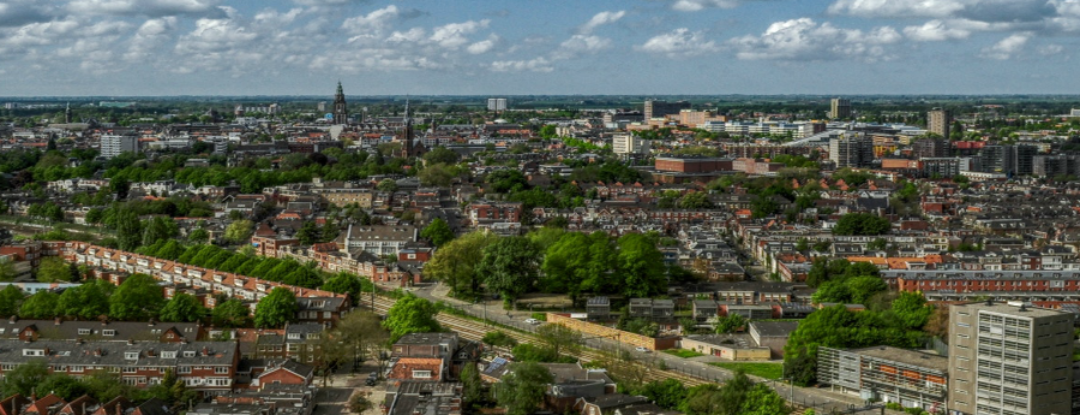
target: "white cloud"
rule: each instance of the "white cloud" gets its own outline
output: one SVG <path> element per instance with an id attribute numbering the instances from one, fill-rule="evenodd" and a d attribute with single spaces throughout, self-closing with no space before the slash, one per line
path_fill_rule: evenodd
<path id="1" fill-rule="evenodd" d="M 543 57 L 538 57 L 530 60 L 513 60 L 492 62 L 490 66 L 491 70 L 497 72 L 520 72 L 524 71 L 539 72 L 552 72 L 554 68 L 549 60 Z"/>
<path id="2" fill-rule="evenodd" d="M 26 24 L 51 20 L 53 13 L 52 6 L 33 0 L 8 0 L 10 1 L 0 2 L 0 27 L 20 26 Z"/>
<path id="3" fill-rule="evenodd" d="M 739 0 L 677 0 L 672 4 L 672 8 L 678 11 L 693 12 L 703 10 L 707 8 L 716 8 L 729 9 L 737 7 L 739 4 Z"/>
<path id="4" fill-rule="evenodd" d="M 968 37 L 971 32 L 966 30 L 948 27 L 943 21 L 934 19 L 920 26 L 908 26 L 903 29 L 904 36 L 916 41 L 941 41 L 953 39 L 964 39 Z"/>
<path id="5" fill-rule="evenodd" d="M 392 4 L 387 7 L 373 11 L 365 15 L 348 18 L 342 23 L 341 28 L 347 33 L 353 35 L 348 42 L 354 42 L 360 40 L 371 40 L 381 38 L 386 30 L 392 25 L 394 20 L 398 18 L 399 12 L 398 8 Z"/>
<path id="6" fill-rule="evenodd" d="M 490 22 L 489 18 L 478 21 L 468 21 L 460 23 L 453 23 L 437 27 L 433 31 L 430 40 L 437 43 L 441 46 L 446 48 L 455 49 L 469 42 L 466 36 L 475 32 L 483 28 L 487 28 Z"/>
<path id="7" fill-rule="evenodd" d="M 1032 33 L 1016 33 L 1005 38 L 993 45 L 982 50 L 982 56 L 986 58 L 1000 60 L 1006 60 L 1014 56 L 1023 50 L 1025 46 L 1032 36 Z"/>
<path id="8" fill-rule="evenodd" d="M 1060 45 L 1056 44 L 1051 44 L 1047 45 L 1041 46 L 1036 50 L 1040 55 L 1049 56 L 1060 54 L 1064 51 L 1064 47 Z"/>
<path id="9" fill-rule="evenodd" d="M 387 38 L 387 42 L 419 42 L 427 36 L 426 31 L 422 28 L 412 28 L 407 31 L 403 32 L 396 31 Z"/>
<path id="10" fill-rule="evenodd" d="M 212 14 L 220 16 L 220 11 L 217 7 L 219 0 L 74 0 L 68 5 L 68 9 L 75 14 L 141 15 L 153 17 L 176 15 L 189 15 Z"/>
<path id="11" fill-rule="evenodd" d="M 150 19 L 143 23 L 131 39 L 129 49 L 124 55 L 124 59 L 130 61 L 140 61 L 147 60 L 153 56 L 153 52 L 170 39 L 177 26 L 177 17 L 169 17 Z"/>
<path id="12" fill-rule="evenodd" d="M 604 25 L 616 22 L 625 16 L 626 12 L 622 10 L 616 12 L 608 11 L 599 12 L 595 15 L 587 22 L 578 28 L 578 33 L 585 35 L 589 34 L 598 27 Z"/>
<path id="13" fill-rule="evenodd" d="M 611 47 L 613 43 L 611 39 L 601 37 L 593 35 L 580 35 L 574 35 L 560 44 L 559 48 L 552 52 L 552 59 L 556 59 L 560 60 L 569 59 L 585 54 L 592 54 Z"/>
<path id="14" fill-rule="evenodd" d="M 670 57 L 687 57 L 701 55 L 718 51 L 716 43 L 710 40 L 706 40 L 703 32 L 692 32 L 686 28 L 679 28 L 667 33 L 658 35 L 649 39 L 643 44 L 636 47 L 639 50 L 650 53 L 666 55 Z"/>
<path id="15" fill-rule="evenodd" d="M 736 55 L 739 59 L 750 60 L 820 60 L 853 59 L 868 61 L 890 59 L 883 46 L 899 42 L 903 37 L 894 29 L 887 26 L 875 28 L 867 32 L 856 29 L 844 29 L 835 27 L 828 23 L 818 24 L 808 17 L 772 23 L 761 36 L 749 35 L 729 40 L 729 44 L 738 50 Z"/>
<path id="16" fill-rule="evenodd" d="M 471 54 L 481 54 L 489 52 L 497 46 L 501 39 L 497 35 L 493 34 L 486 39 L 482 41 L 476 42 L 470 45 L 465 50 Z"/>

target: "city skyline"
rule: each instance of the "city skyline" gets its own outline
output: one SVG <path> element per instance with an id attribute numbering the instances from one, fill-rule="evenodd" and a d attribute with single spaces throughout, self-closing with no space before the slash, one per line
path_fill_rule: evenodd
<path id="1" fill-rule="evenodd" d="M 892 2 L 881 0 L 760 1 L 748 0 L 665 0 L 568 2 L 470 2 L 467 9 L 459 3 L 410 1 L 289 0 L 250 2 L 219 0 L 102 0 L 40 1 L 16 0 L 0 2 L 0 74 L 6 81 L 0 96 L 173 95 L 312 95 L 330 91 L 334 82 L 341 80 L 348 95 L 439 94 L 451 95 L 604 94 L 660 95 L 673 94 L 1025 94 L 1068 93 L 1079 82 L 1063 76 L 1080 35 L 1080 0 L 1027 1 L 967 0 Z"/>

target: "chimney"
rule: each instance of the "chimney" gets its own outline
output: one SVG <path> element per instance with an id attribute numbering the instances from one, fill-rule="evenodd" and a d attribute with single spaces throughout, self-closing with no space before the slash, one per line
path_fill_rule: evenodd
<path id="1" fill-rule="evenodd" d="M 148 326 L 152 326 L 151 327 L 155 326 L 155 320 L 152 318 L 150 318 L 148 324 Z"/>
<path id="2" fill-rule="evenodd" d="M 13 324 L 18 321 L 18 317 L 14 315 L 9 318 L 9 324 Z"/>
<path id="3" fill-rule="evenodd" d="M 128 339 L 127 342 L 128 345 L 134 345 L 134 340 L 132 339 Z"/>
<path id="4" fill-rule="evenodd" d="M 54 320 L 54 325 L 59 325 L 63 322 L 62 321 L 60 317 L 56 317 Z"/>
<path id="5" fill-rule="evenodd" d="M 100 348 L 96 348 L 93 352 L 94 356 L 100 357 L 101 355 L 102 357 L 102 349 Z"/>

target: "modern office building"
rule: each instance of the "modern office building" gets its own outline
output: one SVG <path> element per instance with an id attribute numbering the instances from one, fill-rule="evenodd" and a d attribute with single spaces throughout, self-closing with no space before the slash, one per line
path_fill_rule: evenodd
<path id="1" fill-rule="evenodd" d="M 488 98 L 487 103 L 487 107 L 488 111 L 493 111 L 497 112 L 506 110 L 508 106 L 507 98 Z"/>
<path id="2" fill-rule="evenodd" d="M 106 134 L 101 136 L 100 143 L 100 156 L 109 159 L 117 156 L 124 152 L 138 153 L 140 149 L 139 146 L 139 136 L 133 133 L 125 133 L 123 134 Z"/>
<path id="3" fill-rule="evenodd" d="M 938 135 L 943 138 L 948 139 L 950 135 L 950 129 L 951 115 L 950 111 L 939 108 L 935 108 L 927 113 L 927 131 Z"/>
<path id="4" fill-rule="evenodd" d="M 646 122 L 653 118 L 663 117 L 667 115 L 675 115 L 679 114 L 681 110 L 690 108 L 691 106 L 689 102 L 685 101 L 679 101 L 671 102 L 655 100 L 646 100 L 644 103 L 644 119 Z"/>
<path id="5" fill-rule="evenodd" d="M 944 410 L 947 396 L 948 358 L 921 352 L 885 346 L 845 350 L 821 347 L 818 354 L 818 381 L 842 392 L 857 393 L 864 399 L 878 400 L 888 403 L 898 403 L 907 408 L 916 408 L 933 413 Z"/>
<path id="6" fill-rule="evenodd" d="M 852 132 L 848 131 L 838 137 L 831 139 L 829 145 L 829 156 L 830 160 L 836 163 L 836 168 L 868 166 L 874 160 L 873 145 L 873 141 L 870 135 L 864 133 Z"/>
<path id="7" fill-rule="evenodd" d="M 1072 390 L 1073 314 L 1064 311 L 1039 308 L 1020 302 L 999 303 L 985 302 L 952 305 L 950 309 L 949 330 L 949 409 L 951 415 L 1038 415 L 1067 414 L 1072 412 Z"/>
<path id="8" fill-rule="evenodd" d="M 1039 149 L 1033 145 L 1018 144 L 1016 145 L 988 145 L 982 148 L 973 161 L 973 170 L 981 172 L 994 173 L 1003 173 L 1011 176 L 1034 175 L 1034 159 Z"/>
<path id="9" fill-rule="evenodd" d="M 841 98 L 833 98 L 831 101 L 831 108 L 828 117 L 834 119 L 839 119 L 850 118 L 852 115 L 852 108 L 850 100 Z"/>

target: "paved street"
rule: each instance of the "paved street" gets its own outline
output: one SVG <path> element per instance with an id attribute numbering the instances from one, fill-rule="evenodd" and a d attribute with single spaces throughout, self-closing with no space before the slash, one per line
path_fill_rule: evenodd
<path id="1" fill-rule="evenodd" d="M 810 388 L 792 387 L 775 381 L 766 381 L 786 399 L 799 404 L 831 409 L 847 409 L 853 405 L 861 406 L 865 403 L 857 396 L 838 393 L 822 388 Z M 722 382 L 730 378 L 731 372 L 702 362 L 689 360 L 663 353 L 650 353 L 654 358 L 663 360 L 668 369 L 686 373 L 696 377 Z M 410 291 L 419 296 L 434 301 L 441 301 L 476 316 L 485 316 L 484 304 L 474 304 L 447 297 L 449 287 L 434 283 L 410 288 Z M 532 315 L 527 311 L 503 311 L 501 301 L 489 301 L 486 305 L 486 316 L 490 320 L 527 331 L 533 332 L 538 327 L 523 322 Z M 586 339 L 586 344 L 591 348 L 610 350 L 622 346 L 618 342 L 608 339 Z M 642 352 L 635 352 L 629 347 L 624 348 L 640 356 Z"/>

